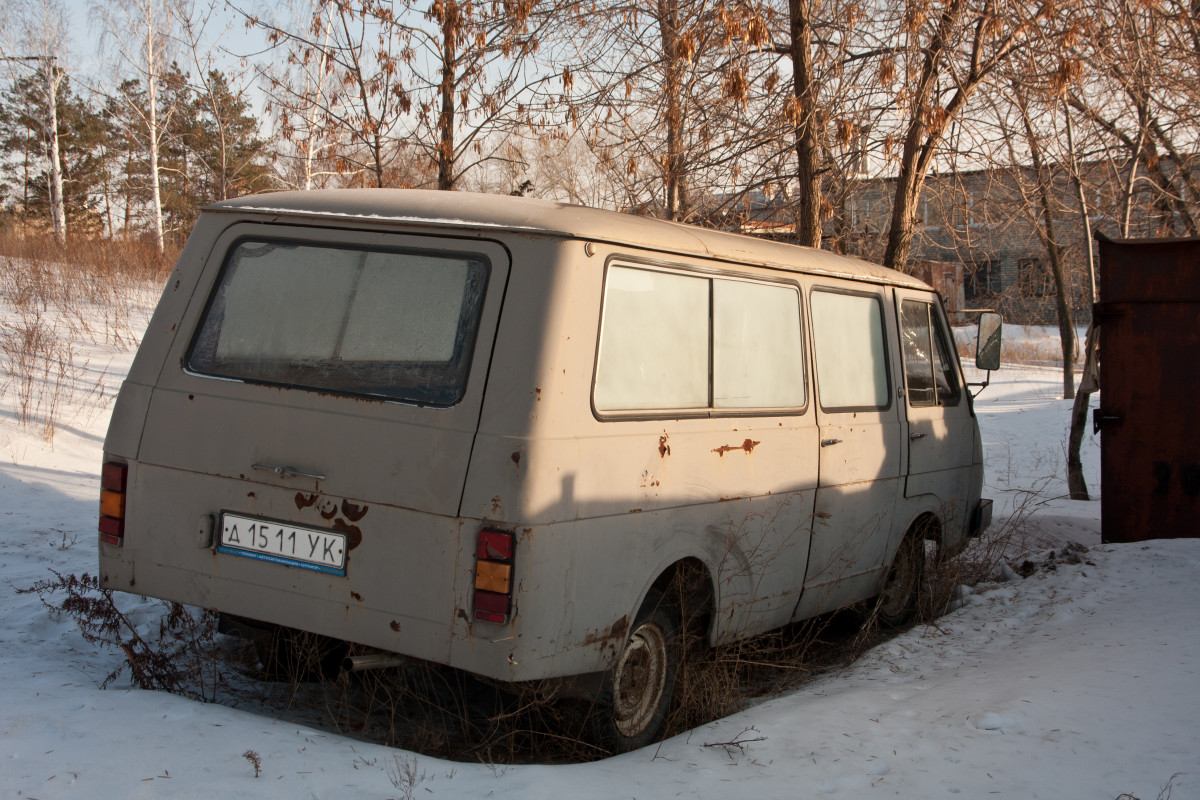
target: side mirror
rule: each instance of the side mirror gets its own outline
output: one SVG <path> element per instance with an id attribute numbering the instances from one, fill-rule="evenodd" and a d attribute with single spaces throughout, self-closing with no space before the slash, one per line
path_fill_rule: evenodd
<path id="1" fill-rule="evenodd" d="M 978 325 L 976 359 L 976 367 L 981 370 L 990 371 L 999 369 L 1001 362 L 1002 318 L 999 313 L 991 312 L 985 312 L 980 315 Z"/>

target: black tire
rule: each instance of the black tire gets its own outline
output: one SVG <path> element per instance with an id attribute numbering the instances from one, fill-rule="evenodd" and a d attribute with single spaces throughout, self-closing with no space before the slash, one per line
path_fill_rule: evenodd
<path id="1" fill-rule="evenodd" d="M 917 599 L 923 578 L 925 555 L 925 541 L 918 533 L 910 532 L 904 539 L 893 560 L 876 605 L 876 617 L 886 627 L 898 627 L 910 621 L 917 607 Z"/>
<path id="2" fill-rule="evenodd" d="M 628 752 L 653 743 L 661 734 L 672 702 L 676 676 L 682 653 L 679 612 L 657 592 L 651 592 L 636 616 L 630 632 L 612 669 L 606 675 L 604 692 L 601 699 L 601 738 L 603 746 L 615 753 Z"/>

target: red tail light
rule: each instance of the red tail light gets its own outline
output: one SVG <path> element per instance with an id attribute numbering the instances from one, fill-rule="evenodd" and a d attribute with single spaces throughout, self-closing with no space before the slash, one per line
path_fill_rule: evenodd
<path id="1" fill-rule="evenodd" d="M 475 619 L 483 621 L 504 623 L 510 618 L 512 610 L 512 578 L 514 547 L 514 535 L 508 532 L 485 529 L 480 531 L 477 543 L 474 594 L 473 600 Z"/>
<path id="2" fill-rule="evenodd" d="M 103 464 L 101 478 L 100 515 L 98 528 L 102 542 L 119 546 L 123 544 L 125 516 L 125 507 L 128 465 L 113 462 Z"/>

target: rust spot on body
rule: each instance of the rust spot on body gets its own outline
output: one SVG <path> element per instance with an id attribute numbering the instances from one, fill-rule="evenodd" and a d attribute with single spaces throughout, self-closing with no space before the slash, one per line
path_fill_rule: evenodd
<path id="1" fill-rule="evenodd" d="M 665 434 L 660 436 L 658 449 L 660 454 L 660 458 L 664 458 L 672 453 L 668 444 L 669 436 Z"/>
<path id="2" fill-rule="evenodd" d="M 399 622 L 395 620 L 392 620 L 389 626 L 394 632 L 399 633 L 401 632 L 401 626 Z"/>
<path id="3" fill-rule="evenodd" d="M 336 503 L 329 501 L 327 501 L 319 507 L 318 511 L 321 517 L 326 520 L 331 520 L 338 514 L 338 507 Z"/>
<path id="4" fill-rule="evenodd" d="M 519 467 L 521 456 L 520 451 L 514 451 L 511 455 L 511 461 Z"/>
<path id="5" fill-rule="evenodd" d="M 625 615 L 606 628 L 599 631 L 588 632 L 585 636 L 585 644 L 607 643 L 611 643 L 615 640 L 623 641 L 625 635 L 629 626 L 629 620 L 628 615 Z"/>
<path id="6" fill-rule="evenodd" d="M 346 523 L 343 519 L 338 518 L 333 521 L 332 530 L 347 533 L 347 549 L 352 550 L 361 544 L 362 538 L 361 530 L 357 526 Z"/>
<path id="7" fill-rule="evenodd" d="M 727 452 L 735 450 L 743 450 L 749 455 L 755 447 L 761 443 L 760 441 L 755 441 L 748 438 L 739 446 L 725 445 L 712 450 L 722 457 Z"/>
<path id="8" fill-rule="evenodd" d="M 492 498 L 491 503 L 491 510 L 493 515 L 497 514 L 502 506 L 502 501 L 501 496 L 497 495 Z"/>
<path id="9" fill-rule="evenodd" d="M 297 492 L 294 499 L 298 510 L 313 506 L 317 502 L 318 496 L 315 494 L 310 494 L 306 495 L 301 492 Z"/>
<path id="10" fill-rule="evenodd" d="M 247 492 L 247 498 L 250 499 L 256 499 L 256 493 L 252 491 Z"/>
<path id="11" fill-rule="evenodd" d="M 344 499 L 341 504 L 341 510 L 343 515 L 351 522 L 358 522 L 365 516 L 369 508 L 367 505 L 359 506 Z"/>
<path id="12" fill-rule="evenodd" d="M 539 388 L 535 388 L 536 398 L 538 403 L 539 402 L 540 404 L 541 398 L 541 389 Z"/>
<path id="13" fill-rule="evenodd" d="M 363 602 L 363 597 L 357 592 L 352 589 L 350 593 L 353 599 L 360 603 Z"/>

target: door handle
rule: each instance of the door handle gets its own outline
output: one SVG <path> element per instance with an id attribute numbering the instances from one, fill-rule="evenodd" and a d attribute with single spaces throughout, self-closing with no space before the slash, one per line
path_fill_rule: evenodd
<path id="1" fill-rule="evenodd" d="M 285 478 L 296 477 L 300 477 L 311 478 L 320 481 L 327 480 L 325 475 L 301 471 L 289 466 L 273 466 L 257 464 L 253 464 L 252 468 L 257 470 L 268 471 Z"/>
<path id="2" fill-rule="evenodd" d="M 821 440 L 820 447 L 835 445 L 842 442 L 842 440 L 834 438 L 835 439 L 827 439 Z"/>
<path id="3" fill-rule="evenodd" d="M 915 440 L 926 437 L 928 434 L 924 432 L 916 432 L 910 434 L 910 440 Z"/>

